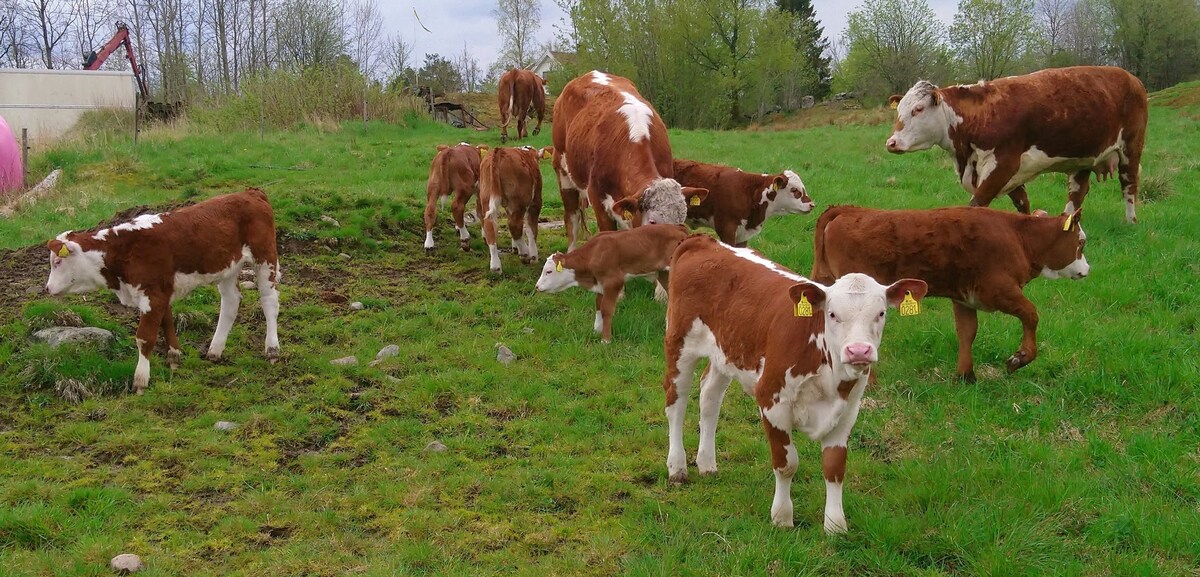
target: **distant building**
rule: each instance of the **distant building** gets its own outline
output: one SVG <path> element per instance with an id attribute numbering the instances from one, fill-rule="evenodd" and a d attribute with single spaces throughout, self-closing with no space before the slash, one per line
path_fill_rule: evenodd
<path id="1" fill-rule="evenodd" d="M 571 62 L 575 57 L 575 53 L 568 52 L 548 51 L 531 67 L 532 71 L 539 75 L 542 79 L 547 79 L 549 73 L 562 68 L 567 63 Z"/>

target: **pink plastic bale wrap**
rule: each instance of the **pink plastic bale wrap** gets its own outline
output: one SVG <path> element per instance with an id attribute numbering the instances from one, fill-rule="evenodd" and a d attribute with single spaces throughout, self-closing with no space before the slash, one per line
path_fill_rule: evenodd
<path id="1" fill-rule="evenodd" d="M 20 147 L 14 134 L 5 120 L 0 115 L 0 197 L 8 196 L 21 189 L 23 184 L 23 171 Z"/>

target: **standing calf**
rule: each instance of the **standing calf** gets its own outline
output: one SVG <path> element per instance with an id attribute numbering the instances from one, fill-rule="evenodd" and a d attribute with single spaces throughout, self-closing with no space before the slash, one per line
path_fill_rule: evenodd
<path id="1" fill-rule="evenodd" d="M 438 201 L 453 194 L 451 207 L 456 230 L 460 241 L 460 249 L 468 252 L 470 236 L 464 221 L 464 215 L 466 204 L 478 191 L 481 156 L 485 154 L 488 147 L 484 145 L 474 146 L 464 143 L 452 147 L 445 145 L 436 145 L 437 152 L 432 163 L 427 183 L 427 202 L 424 213 L 425 235 L 424 247 L 427 253 L 431 253 L 435 247 L 432 232 L 436 219 Z M 477 197 L 476 204 L 476 213 L 482 213 L 481 206 Z"/>
<path id="2" fill-rule="evenodd" d="M 1036 330 L 1038 317 L 1035 306 L 1023 295 L 1023 287 L 1035 277 L 1080 279 L 1088 275 L 1089 266 L 1083 254 L 1086 236 L 1080 224 L 1080 211 L 1057 217 L 1008 213 L 992 209 L 963 207 L 928 210 L 879 210 L 849 206 L 832 206 L 817 219 L 812 277 L 820 282 L 853 272 L 865 273 L 884 283 L 902 277 L 920 278 L 928 282 L 930 295 L 952 299 L 959 345 L 957 375 L 966 381 L 975 382 L 971 349 L 978 329 L 977 310 L 1005 312 L 1020 319 L 1024 334 L 1019 349 L 1005 363 L 1010 373 L 1032 362 L 1037 356 Z"/>
<path id="3" fill-rule="evenodd" d="M 925 282 L 906 278 L 885 287 L 864 274 L 850 274 L 827 286 L 803 278 L 745 248 L 732 248 L 704 235 L 693 235 L 680 244 L 672 259 L 664 343 L 666 372 L 663 382 L 669 431 L 668 473 L 673 483 L 687 479 L 687 465 L 683 440 L 683 419 L 696 365 L 700 359 L 708 359 L 709 367 L 700 384 L 700 438 L 696 461 L 700 474 L 716 473 L 715 432 L 722 399 L 732 379 L 755 397 L 768 442 L 776 481 L 771 517 L 776 526 L 793 526 L 790 484 L 798 465 L 798 454 L 790 433 L 796 429 L 822 445 L 822 465 L 826 482 L 825 531 L 834 533 L 848 530 L 841 501 L 848 440 L 873 363 L 877 362 L 887 306 L 916 305 L 926 292 Z"/>
<path id="4" fill-rule="evenodd" d="M 480 202 L 486 209 L 483 219 L 482 227 L 490 255 L 490 269 L 494 272 L 501 272 L 501 263 L 497 243 L 497 217 L 502 205 L 508 216 L 508 227 L 514 248 L 518 253 L 523 264 L 535 262 L 538 258 L 536 242 L 539 216 L 542 205 L 542 180 L 538 160 L 551 158 L 552 148 L 535 149 L 529 146 L 517 148 L 497 148 L 481 161 Z"/>
<path id="5" fill-rule="evenodd" d="M 556 252 L 547 259 L 536 285 L 538 292 L 557 293 L 574 286 L 581 286 L 596 293 L 596 312 L 593 330 L 602 334 L 603 343 L 611 342 L 611 322 L 617 301 L 622 297 L 625 282 L 629 277 L 657 275 L 662 286 L 668 286 L 668 271 L 671 256 L 676 247 L 689 234 L 685 225 L 653 224 L 627 230 L 600 232 L 577 249 L 565 254 Z"/>
<path id="6" fill-rule="evenodd" d="M 134 376 L 134 389 L 141 395 L 150 380 L 150 359 L 161 325 L 168 348 L 168 363 L 175 369 L 181 356 L 170 305 L 198 286 L 216 284 L 221 295 L 220 316 L 206 357 L 214 361 L 221 357 L 241 300 L 237 276 L 245 264 L 253 267 L 266 323 L 265 354 L 272 361 L 279 357 L 277 322 L 279 303 L 277 283 L 280 278 L 273 212 L 264 192 L 253 188 L 240 193 L 221 196 L 172 212 L 142 215 L 130 222 L 92 232 L 65 232 L 47 243 L 52 267 L 46 287 L 49 294 L 83 293 L 106 287 L 114 291 L 123 305 L 137 308 L 140 314 L 137 338 L 139 357 Z"/>
<path id="7" fill-rule="evenodd" d="M 700 202 L 690 201 L 687 213 L 688 223 L 694 226 L 701 224 L 713 228 L 723 243 L 744 247 L 748 240 L 760 232 L 766 219 L 777 214 L 810 213 L 815 206 L 799 176 L 790 169 L 776 175 L 749 173 L 732 167 L 702 163 L 690 160 L 674 159 L 673 164 L 676 179 L 682 186 L 707 189 L 710 193 Z"/>

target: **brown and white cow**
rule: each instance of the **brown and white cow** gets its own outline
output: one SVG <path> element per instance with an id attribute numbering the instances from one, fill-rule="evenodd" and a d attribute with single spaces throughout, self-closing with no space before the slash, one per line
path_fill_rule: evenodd
<path id="1" fill-rule="evenodd" d="M 906 276 L 927 281 L 930 295 L 952 299 L 959 345 L 957 375 L 971 383 L 975 381 L 971 349 L 977 333 L 977 310 L 1000 311 L 1017 317 L 1023 325 L 1023 336 L 1019 349 L 1006 361 L 1010 373 L 1032 362 L 1037 356 L 1036 328 L 1039 319 L 1035 306 L 1024 296 L 1023 287 L 1035 277 L 1080 279 L 1088 275 L 1089 265 L 1083 254 L 1086 236 L 1080 224 L 1080 211 L 1052 218 L 1040 210 L 1031 216 L 978 207 L 958 207 L 928 210 L 879 210 L 849 206 L 834 206 L 824 212 L 816 221 L 813 278 L 820 282 L 853 272 L 868 274 L 884 283 Z"/>
<path id="2" fill-rule="evenodd" d="M 490 271 L 501 272 L 501 264 L 497 242 L 497 221 L 501 206 L 506 210 L 512 243 L 523 264 L 533 263 L 539 258 L 536 243 L 539 216 L 542 206 L 542 177 L 538 164 L 539 160 L 551 158 L 552 152 L 551 147 L 539 149 L 527 146 L 518 148 L 496 148 L 481 161 L 480 202 L 484 208 L 482 227 L 490 256 Z"/>
<path id="3" fill-rule="evenodd" d="M 880 345 L 887 306 L 897 306 L 908 298 L 919 302 L 927 290 L 923 280 L 903 279 L 885 287 L 864 274 L 849 274 L 826 286 L 799 276 L 746 248 L 731 247 L 704 235 L 693 235 L 681 243 L 672 258 L 665 341 L 666 372 L 664 384 L 669 432 L 668 472 L 672 483 L 687 480 L 687 465 L 683 439 L 683 420 L 696 364 L 706 358 L 710 365 L 700 384 L 700 438 L 696 461 L 700 474 L 716 473 L 715 433 L 721 402 L 732 379 L 755 398 L 769 444 L 776 483 L 771 515 L 774 525 L 788 527 L 794 525 L 790 486 L 798 465 L 798 453 L 791 437 L 794 429 L 822 445 L 822 464 L 826 483 L 825 530 L 832 534 L 848 530 L 841 500 L 848 441 Z"/>
<path id="4" fill-rule="evenodd" d="M 545 108 L 544 80 L 533 71 L 513 68 L 503 73 L 498 82 L 498 102 L 501 118 L 501 143 L 507 142 L 508 136 L 507 128 L 510 121 L 515 117 L 517 125 L 517 138 L 522 139 L 527 137 L 526 122 L 531 106 L 537 117 L 537 123 L 533 131 L 534 136 L 540 134 Z"/>
<path id="5" fill-rule="evenodd" d="M 592 204 L 600 231 L 635 227 L 645 223 L 682 224 L 686 218 L 688 200 L 693 197 L 705 198 L 707 190 L 681 186 L 674 180 L 670 145 L 664 124 L 660 116 L 628 79 L 593 70 L 570 81 L 555 102 L 553 120 L 554 168 L 559 180 L 569 251 L 575 248 L 577 231 L 583 227 L 585 218 L 581 210 Z"/>
<path id="6" fill-rule="evenodd" d="M 611 323 L 617 301 L 622 297 L 625 283 L 629 278 L 656 275 L 661 286 L 668 286 L 668 271 L 672 254 L 677 246 L 689 233 L 685 225 L 651 224 L 629 230 L 600 232 L 578 248 L 565 254 L 557 252 L 548 257 L 536 285 L 538 292 L 557 293 L 577 285 L 596 293 L 596 312 L 593 330 L 601 334 L 604 343 L 611 342 Z"/>
<path id="7" fill-rule="evenodd" d="M 954 155 L 960 183 L 972 195 L 971 206 L 988 206 L 999 194 L 1008 194 L 1019 211 L 1029 214 L 1030 206 L 1024 184 L 1043 172 L 1067 172 L 1069 198 L 1063 213 L 1068 214 L 1081 207 L 1093 172 L 1101 179 L 1117 171 L 1124 196 L 1127 222 L 1136 222 L 1135 206 L 1139 182 L 1140 160 L 1146 135 L 1148 108 L 1146 90 L 1137 78 L 1118 67 L 1081 66 L 1044 70 L 1026 75 L 942 88 L 925 81 L 917 82 L 903 97 L 894 94 L 889 102 L 898 108 L 894 134 L 886 142 L 887 151 L 897 153 L 923 150 L 937 145 Z"/>
<path id="8" fill-rule="evenodd" d="M 279 308 L 278 282 L 280 277 L 273 212 L 264 191 L 252 188 L 240 193 L 219 196 L 175 211 L 141 215 L 131 221 L 95 231 L 62 233 L 48 243 L 51 267 L 46 289 L 51 295 L 84 293 L 107 287 L 115 292 L 121 304 L 138 309 L 140 316 L 136 337 L 140 356 L 134 374 L 134 388 L 140 395 L 149 384 L 150 358 L 161 326 L 168 349 L 168 363 L 174 369 L 181 356 L 170 304 L 184 297 L 198 286 L 216 284 L 221 297 L 219 321 L 206 355 L 211 361 L 221 358 L 241 300 L 237 277 L 244 265 L 252 266 L 266 323 L 265 355 L 274 361 L 279 355 L 277 320 Z"/>
<path id="9" fill-rule="evenodd" d="M 694 200 L 688 207 L 688 223 L 694 226 L 703 225 L 713 228 L 723 243 L 744 247 L 748 240 L 760 232 L 766 219 L 777 214 L 810 213 L 815 206 L 799 176 L 790 169 L 774 175 L 745 172 L 736 168 L 674 158 L 673 164 L 676 179 L 681 185 L 706 189 L 710 192 L 705 199 L 697 204 Z"/>
<path id="10" fill-rule="evenodd" d="M 425 235 L 424 248 L 428 254 L 434 250 L 433 228 L 436 222 L 438 201 L 444 202 L 445 197 L 453 195 L 451 207 L 456 230 L 460 241 L 460 249 L 468 252 L 470 236 L 464 220 L 464 213 L 470 198 L 478 192 L 481 157 L 486 154 L 488 147 L 484 145 L 475 146 L 464 142 L 455 146 L 437 145 L 437 152 L 432 162 L 427 184 L 427 201 L 424 213 Z M 476 211 L 481 214 L 481 204 L 476 197 Z"/>

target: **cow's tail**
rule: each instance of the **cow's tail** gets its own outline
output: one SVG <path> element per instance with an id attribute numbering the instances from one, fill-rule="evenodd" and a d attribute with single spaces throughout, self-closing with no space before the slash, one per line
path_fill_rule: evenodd
<path id="1" fill-rule="evenodd" d="M 481 165 L 480 184 L 480 198 L 488 199 L 483 219 L 493 219 L 497 217 L 496 213 L 500 204 L 500 164 L 498 156 L 499 149 L 484 159 L 485 166 Z"/>
<path id="2" fill-rule="evenodd" d="M 820 215 L 815 226 L 814 237 L 813 269 L 810 275 L 811 279 L 819 283 L 830 285 L 836 280 L 829 264 L 825 249 L 825 232 L 828 225 L 836 218 L 840 211 L 836 205 L 827 209 Z"/>
<path id="3" fill-rule="evenodd" d="M 502 114 L 502 120 L 501 127 L 506 129 L 513 116 L 514 103 L 516 90 L 514 89 L 510 91 L 508 102 L 506 107 L 505 114 Z"/>

